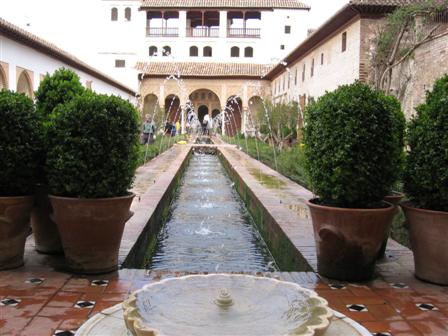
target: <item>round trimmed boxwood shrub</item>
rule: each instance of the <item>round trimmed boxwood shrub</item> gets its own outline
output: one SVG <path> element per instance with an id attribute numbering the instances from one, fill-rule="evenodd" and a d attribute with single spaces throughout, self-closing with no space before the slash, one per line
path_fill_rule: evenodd
<path id="1" fill-rule="evenodd" d="M 417 108 L 417 115 L 409 124 L 407 133 L 409 149 L 405 170 L 404 185 L 405 192 L 414 205 L 421 208 L 439 211 L 448 211 L 448 75 L 445 76 L 436 81 L 432 91 L 427 93 L 426 101 Z"/>
<path id="2" fill-rule="evenodd" d="M 83 93 L 86 89 L 81 84 L 79 76 L 72 70 L 64 68 L 60 68 L 51 75 L 47 74 L 41 82 L 38 89 L 35 94 L 36 102 L 36 110 L 39 115 L 45 118 L 49 117 L 52 112 L 59 104 L 63 104 L 69 101 L 75 97 Z"/>
<path id="3" fill-rule="evenodd" d="M 24 95 L 5 90 L 0 91 L 0 196 L 18 196 L 29 195 L 33 193 L 39 148 L 39 125 L 34 108 L 33 101 Z"/>
<path id="4" fill-rule="evenodd" d="M 355 81 L 355 84 L 340 86 L 337 90 L 327 93 L 316 102 L 307 107 L 305 117 L 306 124 L 304 133 L 306 162 L 306 167 L 312 189 L 319 197 L 319 203 L 331 206 L 350 208 L 368 208 L 381 207 L 381 201 L 385 195 L 389 193 L 397 176 L 397 164 L 401 160 L 397 157 L 402 150 L 402 130 L 400 134 L 397 118 L 399 103 L 364 84 Z"/>
<path id="5" fill-rule="evenodd" d="M 51 193 L 58 196 L 88 198 L 102 198 L 124 196 L 128 194 L 128 190 L 132 183 L 138 160 L 139 117 L 135 108 L 128 102 L 116 96 L 99 95 L 91 92 L 86 93 L 73 99 L 69 102 L 58 107 L 50 130 L 53 135 L 51 139 L 46 161 L 48 181 Z"/>

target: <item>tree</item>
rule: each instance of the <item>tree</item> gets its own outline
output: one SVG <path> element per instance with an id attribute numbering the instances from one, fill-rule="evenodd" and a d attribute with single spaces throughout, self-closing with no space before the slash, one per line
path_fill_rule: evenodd
<path id="1" fill-rule="evenodd" d="M 448 34 L 448 30 L 440 30 L 443 24 L 443 19 L 447 14 L 448 0 L 430 0 L 425 2 L 412 3 L 398 8 L 394 12 L 387 16 L 385 24 L 377 31 L 374 41 L 374 50 L 371 61 L 373 72 L 373 80 L 374 87 L 387 93 L 390 92 L 393 70 L 398 66 L 410 58 L 419 47 L 433 40 Z"/>
<path id="2" fill-rule="evenodd" d="M 297 129 L 299 114 L 299 108 L 297 102 L 275 104 L 270 101 L 266 101 L 265 103 L 260 105 L 255 114 L 255 120 L 259 127 L 260 132 L 266 135 L 270 142 L 272 142 L 278 147 L 282 147 L 285 142 L 290 139 L 295 139 L 297 136 Z"/>

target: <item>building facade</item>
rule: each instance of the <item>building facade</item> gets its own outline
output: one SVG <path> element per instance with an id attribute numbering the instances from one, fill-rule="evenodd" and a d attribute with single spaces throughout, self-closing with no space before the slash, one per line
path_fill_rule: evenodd
<path id="1" fill-rule="evenodd" d="M 298 101 L 302 107 L 321 96 L 327 91 L 334 91 L 339 85 L 350 84 L 357 80 L 371 84 L 371 72 L 370 62 L 371 54 L 374 49 L 374 41 L 377 31 L 385 23 L 385 16 L 395 10 L 398 6 L 412 2 L 404 0 L 352 0 L 306 39 L 285 58 L 283 64 L 279 64 L 266 76 L 271 82 L 271 89 L 274 102 L 281 102 Z M 444 35 L 418 48 L 412 58 L 394 71 L 392 85 L 390 93 L 400 99 L 405 115 L 409 118 L 414 112 L 416 106 L 423 102 L 426 90 L 430 89 L 435 79 L 448 72 L 448 36 Z M 440 17 L 440 32 L 448 31 L 448 15 Z M 408 81 L 403 85 L 403 79 Z"/>
<path id="2" fill-rule="evenodd" d="M 250 107 L 262 97 L 270 97 L 270 84 L 264 77 L 275 64 L 290 51 L 305 34 L 307 26 L 307 14 L 310 7 L 297 0 L 137 0 L 103 0 L 103 24 L 107 32 L 102 35 L 114 38 L 103 42 L 100 54 L 113 69 L 112 73 L 117 77 L 138 72 L 138 90 L 141 96 L 140 103 L 144 114 L 153 114 L 159 110 L 165 111 L 165 120 L 172 122 L 180 120 L 184 130 L 189 111 L 194 111 L 200 122 L 206 113 L 213 117 L 222 112 L 223 130 L 233 134 L 240 131 L 245 131 L 250 119 Z"/>
<path id="3" fill-rule="evenodd" d="M 119 96 L 136 104 L 136 92 L 108 76 L 95 69 L 54 45 L 0 18 L 0 89 L 7 89 L 23 93 L 32 98 L 40 83 L 46 74 L 50 74 L 59 68 L 63 67 L 71 69 L 78 74 L 83 85 L 98 93 L 111 94 Z"/>

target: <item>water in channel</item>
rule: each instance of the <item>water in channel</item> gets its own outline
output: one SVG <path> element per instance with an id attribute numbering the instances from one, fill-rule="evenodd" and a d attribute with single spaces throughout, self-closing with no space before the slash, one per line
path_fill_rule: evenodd
<path id="1" fill-rule="evenodd" d="M 147 268 L 153 270 L 161 270 L 195 272 L 244 272 L 273 271 L 277 269 L 273 258 L 256 229 L 252 219 L 234 188 L 232 183 L 216 155 L 201 154 L 195 153 L 184 173 L 183 180 L 171 209 L 171 216 L 159 233 L 156 252 Z"/>

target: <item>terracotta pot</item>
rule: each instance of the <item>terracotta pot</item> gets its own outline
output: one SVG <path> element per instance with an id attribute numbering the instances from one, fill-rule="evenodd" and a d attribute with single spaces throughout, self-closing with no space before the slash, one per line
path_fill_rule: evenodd
<path id="1" fill-rule="evenodd" d="M 384 201 L 385 201 L 394 205 L 395 207 L 395 214 L 399 213 L 398 209 L 398 205 L 404 196 L 404 194 L 399 192 L 392 192 L 391 194 L 384 197 Z M 388 230 L 385 237 L 377 257 L 379 259 L 384 258 L 388 240 L 388 239 L 390 235 L 390 230 Z"/>
<path id="2" fill-rule="evenodd" d="M 371 209 L 354 209 L 330 207 L 316 204 L 316 200 L 309 200 L 308 204 L 312 219 L 317 252 L 319 274 L 331 278 L 346 281 L 363 281 L 371 279 L 374 273 L 376 259 L 385 235 L 391 224 L 396 209 L 390 203 L 387 208 Z"/>
<path id="3" fill-rule="evenodd" d="M 410 228 L 410 236 L 411 244 L 414 256 L 415 274 L 419 279 L 442 285 L 448 285 L 448 250 L 446 245 L 446 241 L 448 236 L 448 212 L 434 211 L 416 208 L 409 202 L 401 202 L 401 206 L 404 212 Z"/>
<path id="4" fill-rule="evenodd" d="M 35 242 L 35 247 L 38 252 L 48 254 L 55 254 L 62 253 L 63 251 L 59 233 L 56 225 L 50 217 L 52 210 L 51 204 L 48 197 L 48 187 L 40 185 L 36 187 L 34 202 L 34 206 L 31 215 L 31 228 L 32 226 Z"/>
<path id="5" fill-rule="evenodd" d="M 22 266 L 24 263 L 24 250 L 26 238 L 29 232 L 30 224 L 29 225 L 30 215 L 33 204 L 33 196 L 25 196 L 23 197 L 0 197 L 0 270 L 15 268 Z"/>
<path id="6" fill-rule="evenodd" d="M 384 197 L 384 201 L 385 201 L 394 205 L 397 206 L 400 202 L 404 196 L 404 194 L 399 192 L 392 192 L 391 194 Z"/>
<path id="7" fill-rule="evenodd" d="M 129 210 L 135 194 L 122 197 L 99 199 L 85 199 L 60 197 L 49 195 L 50 200 L 54 210 L 53 217 L 58 227 L 68 268 L 73 272 L 87 274 L 97 274 L 110 272 L 118 269 L 118 254 L 125 223 L 129 217 Z"/>

